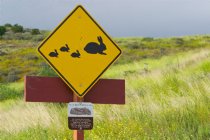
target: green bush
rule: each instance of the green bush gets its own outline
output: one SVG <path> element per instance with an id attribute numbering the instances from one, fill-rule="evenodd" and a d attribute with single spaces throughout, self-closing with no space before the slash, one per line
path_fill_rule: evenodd
<path id="1" fill-rule="evenodd" d="M 175 38 L 174 40 L 177 45 L 183 45 L 184 43 L 184 42 L 183 38 Z"/>
<path id="2" fill-rule="evenodd" d="M 23 31 L 23 26 L 16 24 L 10 29 L 15 33 L 22 33 Z"/>
<path id="3" fill-rule="evenodd" d="M 56 72 L 48 65 L 46 63 L 42 62 L 40 65 L 40 71 L 38 75 L 41 76 L 57 76 Z"/>
<path id="4" fill-rule="evenodd" d="M 10 71 L 8 74 L 7 79 L 6 81 L 9 82 L 14 82 L 18 81 L 21 77 L 20 77 L 17 75 L 21 72 L 20 71 L 16 72 L 14 69 L 14 71 Z"/>
<path id="5" fill-rule="evenodd" d="M 155 40 L 151 37 L 146 37 L 142 39 L 142 41 L 146 41 L 149 42 Z"/>
<path id="6" fill-rule="evenodd" d="M 32 35 L 36 35 L 41 33 L 40 32 L 39 29 L 32 29 L 31 32 Z"/>
<path id="7" fill-rule="evenodd" d="M 46 37 L 44 35 L 40 34 L 32 37 L 32 41 L 37 41 L 35 42 L 40 41 L 41 41 Z"/>
<path id="8" fill-rule="evenodd" d="M 1 84 L 0 82 L 0 101 L 2 101 L 10 99 L 21 98 L 23 94 L 22 95 L 22 91 L 18 91 L 12 88 L 11 88 L 6 84 Z"/>
<path id="9" fill-rule="evenodd" d="M 12 25 L 8 23 L 7 23 L 3 26 L 8 27 L 12 27 Z"/>
<path id="10" fill-rule="evenodd" d="M 4 35 L 6 31 L 6 28 L 4 26 L 0 26 L 0 36 Z"/>

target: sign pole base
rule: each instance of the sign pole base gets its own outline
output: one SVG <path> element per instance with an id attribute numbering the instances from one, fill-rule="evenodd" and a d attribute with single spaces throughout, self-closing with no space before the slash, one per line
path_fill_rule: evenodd
<path id="1" fill-rule="evenodd" d="M 73 130 L 73 140 L 84 140 L 84 130 Z"/>
<path id="2" fill-rule="evenodd" d="M 84 140 L 84 130 L 73 130 L 73 140 Z M 80 102 L 84 101 L 84 98 L 80 98 L 75 94 L 73 94 L 73 102 Z"/>

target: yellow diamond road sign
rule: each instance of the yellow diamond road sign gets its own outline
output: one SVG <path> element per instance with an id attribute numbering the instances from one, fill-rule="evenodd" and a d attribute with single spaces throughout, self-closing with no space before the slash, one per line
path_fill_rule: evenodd
<path id="1" fill-rule="evenodd" d="M 60 24 L 40 45 L 38 49 L 39 53 L 43 56 L 64 81 L 78 96 L 83 97 L 92 86 L 96 83 L 99 78 L 114 61 L 118 58 L 121 53 L 121 51 L 115 43 L 111 39 L 96 22 L 85 10 L 82 6 L 77 6 Z"/>

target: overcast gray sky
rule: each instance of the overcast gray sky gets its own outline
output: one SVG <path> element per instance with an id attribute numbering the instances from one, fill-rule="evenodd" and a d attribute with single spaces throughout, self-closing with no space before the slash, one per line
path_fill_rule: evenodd
<path id="1" fill-rule="evenodd" d="M 114 37 L 142 36 L 153 37 L 159 37 L 180 36 L 185 35 L 206 34 L 210 34 L 210 0 L 0 0 L 0 24 L 10 23 L 14 24 L 17 23 L 23 25 L 24 27 L 46 29 L 52 30 L 55 27 L 71 12 L 76 5 L 80 4 L 84 6 L 93 17 L 105 30 L 109 34 Z"/>

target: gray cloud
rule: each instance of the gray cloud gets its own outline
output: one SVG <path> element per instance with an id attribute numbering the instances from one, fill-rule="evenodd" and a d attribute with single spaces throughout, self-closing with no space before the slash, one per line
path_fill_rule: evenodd
<path id="1" fill-rule="evenodd" d="M 112 36 L 118 37 L 127 36 L 145 36 L 158 37 L 177 36 L 195 34 L 210 34 L 210 0 L 138 0 L 0 0 L 0 24 L 10 23 L 14 24 L 17 23 L 27 27 L 33 28 L 48 29 L 52 30 L 55 27 L 64 19 L 75 6 L 79 4 L 83 5 L 102 27 Z"/>

